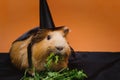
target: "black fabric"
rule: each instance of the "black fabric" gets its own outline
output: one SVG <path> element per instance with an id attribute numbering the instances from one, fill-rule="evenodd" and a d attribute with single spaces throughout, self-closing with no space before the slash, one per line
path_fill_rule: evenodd
<path id="1" fill-rule="evenodd" d="M 20 80 L 20 79 L 23 75 L 23 71 L 21 71 L 17 70 L 14 66 L 13 67 L 10 61 L 9 54 L 2 54 L 1 52 L 0 57 L 0 80 Z"/>
<path id="2" fill-rule="evenodd" d="M 120 53 L 118 52 L 115 53 L 111 52 L 76 52 L 76 57 L 72 57 L 72 55 L 69 60 L 69 68 L 74 69 L 76 68 L 80 70 L 83 69 L 84 71 L 88 76 L 89 77 L 85 80 L 120 80 Z M 0 56 L 0 80 L 20 80 L 20 79 L 23 75 L 24 71 L 17 70 L 14 66 L 12 66 L 9 56 L 9 54 L 5 54 L 1 53 Z"/>

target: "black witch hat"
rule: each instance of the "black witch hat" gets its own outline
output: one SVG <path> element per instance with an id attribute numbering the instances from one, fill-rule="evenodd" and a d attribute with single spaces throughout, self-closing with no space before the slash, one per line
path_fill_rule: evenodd
<path id="1" fill-rule="evenodd" d="M 46 0 L 40 0 L 40 7 L 39 5 L 40 9 L 39 7 L 40 11 L 39 9 L 40 13 L 40 29 L 46 29 L 47 28 L 54 29 L 55 27 L 51 14 Z"/>
<path id="2" fill-rule="evenodd" d="M 39 16 L 40 23 L 39 27 L 36 28 L 35 26 L 35 28 L 30 30 L 24 34 L 14 41 L 14 42 L 19 41 L 25 40 L 26 39 L 31 36 L 31 35 L 35 33 L 40 29 L 54 29 L 55 27 L 51 14 L 47 3 L 46 0 L 39 0 L 39 12 L 40 16 L 39 14 L 40 18 Z"/>

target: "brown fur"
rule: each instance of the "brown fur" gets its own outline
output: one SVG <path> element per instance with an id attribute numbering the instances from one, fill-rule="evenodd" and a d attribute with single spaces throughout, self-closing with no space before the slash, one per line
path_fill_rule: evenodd
<path id="1" fill-rule="evenodd" d="M 57 28 L 53 30 L 48 29 L 44 29 L 39 31 L 35 34 L 30 36 L 28 39 L 21 41 L 17 41 L 13 43 L 10 51 L 10 55 L 12 63 L 17 67 L 21 69 L 25 69 L 28 68 L 27 50 L 27 47 L 30 42 L 34 43 L 34 45 L 32 47 L 32 59 L 33 65 L 36 69 L 38 71 L 45 70 L 44 64 L 46 63 L 46 59 L 50 53 L 51 52 L 56 52 L 55 46 L 54 45 L 56 41 L 56 39 L 51 42 L 50 42 L 46 39 L 47 35 L 54 35 L 56 33 L 60 33 L 64 38 L 64 40 L 67 34 L 69 32 L 65 30 L 69 30 L 62 27 L 58 28 Z M 62 68 L 67 67 L 68 62 L 68 58 L 70 54 L 70 48 L 66 40 L 65 42 L 64 51 L 61 52 L 64 53 L 64 60 L 59 62 L 57 65 L 53 63 L 52 68 L 50 69 L 57 70 L 58 70 Z M 58 40 L 59 44 L 60 44 L 59 38 Z"/>

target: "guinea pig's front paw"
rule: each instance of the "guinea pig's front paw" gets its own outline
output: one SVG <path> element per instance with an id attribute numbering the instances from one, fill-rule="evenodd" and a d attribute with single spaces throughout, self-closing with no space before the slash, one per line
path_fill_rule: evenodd
<path id="1" fill-rule="evenodd" d="M 25 71 L 25 75 L 27 73 L 31 75 L 32 76 L 36 75 L 35 74 L 35 68 L 27 68 Z"/>

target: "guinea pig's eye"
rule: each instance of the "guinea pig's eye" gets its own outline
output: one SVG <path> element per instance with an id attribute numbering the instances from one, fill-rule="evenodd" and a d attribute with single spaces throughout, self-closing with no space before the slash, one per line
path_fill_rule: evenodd
<path id="1" fill-rule="evenodd" d="M 49 34 L 47 37 L 47 40 L 50 40 L 51 38 L 51 36 Z"/>

